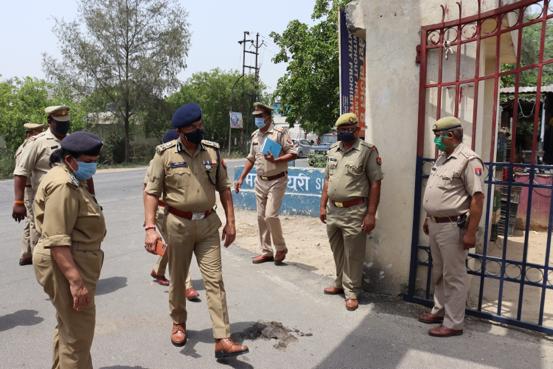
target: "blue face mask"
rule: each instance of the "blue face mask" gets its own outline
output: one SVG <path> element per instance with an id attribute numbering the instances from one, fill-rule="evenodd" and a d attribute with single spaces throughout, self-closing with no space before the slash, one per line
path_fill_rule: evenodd
<path id="1" fill-rule="evenodd" d="M 265 126 L 265 121 L 263 117 L 255 117 L 255 123 L 256 127 L 261 128 Z"/>
<path id="2" fill-rule="evenodd" d="M 96 172 L 97 164 L 96 162 L 92 162 L 88 163 L 88 162 L 77 161 L 78 165 L 77 169 L 74 173 L 75 177 L 80 181 L 82 181 L 90 179 Z"/>

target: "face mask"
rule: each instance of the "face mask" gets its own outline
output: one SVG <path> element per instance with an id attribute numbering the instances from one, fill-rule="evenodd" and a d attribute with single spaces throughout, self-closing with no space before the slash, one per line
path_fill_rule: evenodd
<path id="1" fill-rule="evenodd" d="M 355 134 L 352 132 L 338 132 L 337 135 L 337 139 L 338 141 L 342 141 L 349 142 L 355 140 Z"/>
<path id="2" fill-rule="evenodd" d="M 92 162 L 88 163 L 88 162 L 77 161 L 78 167 L 74 174 L 77 179 L 81 181 L 87 180 L 91 178 L 96 172 L 97 164 L 96 162 Z"/>
<path id="3" fill-rule="evenodd" d="M 189 133 L 183 134 L 184 136 L 190 143 L 197 144 L 201 143 L 201 142 L 204 137 L 204 135 L 205 131 L 201 129 L 197 129 L 194 131 Z"/>
<path id="4" fill-rule="evenodd" d="M 434 142 L 438 150 L 443 151 L 447 150 L 446 149 L 446 146 L 443 141 L 443 137 L 442 136 L 438 136 L 434 138 Z"/>
<path id="5" fill-rule="evenodd" d="M 265 121 L 263 117 L 256 117 L 255 119 L 255 123 L 256 127 L 261 128 L 265 126 Z"/>
<path id="6" fill-rule="evenodd" d="M 70 127 L 70 122 L 60 122 L 56 121 L 51 127 L 52 127 L 53 132 L 59 135 L 66 135 Z"/>

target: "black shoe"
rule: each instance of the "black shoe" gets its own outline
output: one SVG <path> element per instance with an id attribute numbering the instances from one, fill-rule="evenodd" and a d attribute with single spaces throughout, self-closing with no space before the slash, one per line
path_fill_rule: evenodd
<path id="1" fill-rule="evenodd" d="M 22 266 L 28 265 L 32 265 L 32 257 L 30 256 L 28 257 L 21 257 L 19 260 L 19 265 Z"/>

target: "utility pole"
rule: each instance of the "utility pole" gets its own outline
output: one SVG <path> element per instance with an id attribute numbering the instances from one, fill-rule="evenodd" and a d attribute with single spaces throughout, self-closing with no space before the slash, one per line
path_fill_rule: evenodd
<path id="1" fill-rule="evenodd" d="M 253 100 L 256 101 L 257 97 L 257 93 L 259 81 L 259 72 L 260 68 L 258 63 L 259 61 L 259 50 L 264 44 L 264 42 L 259 43 L 259 39 L 260 37 L 259 33 L 256 33 L 255 43 L 253 39 L 247 37 L 251 34 L 247 31 L 243 31 L 243 39 L 237 42 L 242 46 L 242 74 L 240 78 L 235 82 L 235 86 L 239 79 L 242 79 L 242 94 L 244 90 L 243 86 L 244 78 L 243 78 L 246 74 L 246 70 L 250 71 L 253 70 L 255 78 L 255 92 L 253 96 Z M 249 64 L 246 59 L 247 54 L 254 55 L 254 65 Z M 231 138 L 231 133 L 232 131 L 229 124 L 229 152 L 230 154 Z M 244 129 L 242 129 L 240 136 L 240 143 L 242 143 L 244 138 Z M 247 44 L 254 47 L 255 51 L 251 51 L 246 48 Z M 233 88 L 234 91 L 234 85 Z"/>

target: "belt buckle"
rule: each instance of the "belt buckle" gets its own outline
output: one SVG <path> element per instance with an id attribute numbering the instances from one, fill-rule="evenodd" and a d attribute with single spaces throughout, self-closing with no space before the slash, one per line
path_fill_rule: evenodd
<path id="1" fill-rule="evenodd" d="M 335 207 L 339 208 L 343 208 L 344 207 L 344 203 L 342 202 L 334 202 Z"/>
<path id="2" fill-rule="evenodd" d="M 268 177 L 266 176 L 261 176 L 261 179 L 267 181 L 268 179 Z"/>
<path id="3" fill-rule="evenodd" d="M 193 211 L 191 220 L 200 220 L 205 218 L 205 212 L 194 212 Z"/>

